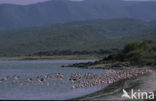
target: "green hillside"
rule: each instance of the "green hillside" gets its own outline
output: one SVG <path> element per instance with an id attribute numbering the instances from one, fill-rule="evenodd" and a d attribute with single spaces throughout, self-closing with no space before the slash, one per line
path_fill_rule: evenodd
<path id="1" fill-rule="evenodd" d="M 117 48 L 121 48 L 126 44 L 129 42 L 133 41 L 142 40 L 153 40 L 155 43 L 156 35 L 156 29 L 155 22 L 145 22 L 138 20 L 128 19 L 124 19 L 104 20 L 100 19 L 98 20 L 83 21 L 64 24 L 60 24 L 54 25 L 47 27 L 39 27 L 27 29 L 3 31 L 0 32 L 0 55 L 3 56 L 7 56 L 26 55 L 31 54 L 42 51 L 62 50 L 83 51 L 81 50 L 92 51 L 102 49 L 106 50 L 107 49 Z"/>

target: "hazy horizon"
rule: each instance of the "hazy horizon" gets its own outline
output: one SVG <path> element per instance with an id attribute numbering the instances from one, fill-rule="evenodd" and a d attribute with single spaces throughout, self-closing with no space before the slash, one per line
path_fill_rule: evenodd
<path id="1" fill-rule="evenodd" d="M 6 4 L 4 3 L 11 4 L 18 4 L 25 5 L 32 4 L 40 2 L 50 1 L 48 0 L 0 0 L 0 4 Z M 156 1 L 156 0 L 124 0 L 127 1 Z M 83 1 L 81 0 L 70 0 L 73 1 Z"/>

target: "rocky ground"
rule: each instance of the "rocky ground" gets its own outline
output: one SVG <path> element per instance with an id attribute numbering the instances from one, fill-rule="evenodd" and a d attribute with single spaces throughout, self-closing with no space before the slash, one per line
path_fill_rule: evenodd
<path id="1" fill-rule="evenodd" d="M 61 66 L 64 67 L 76 67 L 80 68 L 95 69 L 121 69 L 136 68 L 142 68 L 146 67 L 151 68 L 156 68 L 156 64 L 152 65 L 151 64 L 149 65 L 144 65 L 137 63 L 139 64 L 133 64 L 129 62 L 114 61 L 99 60 L 98 60 L 94 62 L 80 63 L 70 64 L 66 66 Z"/>

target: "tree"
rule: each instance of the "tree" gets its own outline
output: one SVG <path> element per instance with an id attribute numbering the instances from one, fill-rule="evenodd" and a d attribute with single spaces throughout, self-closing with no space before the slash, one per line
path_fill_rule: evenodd
<path id="1" fill-rule="evenodd" d="M 126 45 L 123 50 L 124 58 L 129 60 L 137 62 L 141 61 L 142 57 L 146 55 L 147 54 L 152 51 L 152 44 L 151 46 L 152 41 L 151 40 L 147 40 L 142 42 L 140 41 L 134 42 Z"/>

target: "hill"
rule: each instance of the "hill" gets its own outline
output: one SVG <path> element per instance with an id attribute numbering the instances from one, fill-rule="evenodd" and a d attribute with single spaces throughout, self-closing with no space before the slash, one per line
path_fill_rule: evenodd
<path id="1" fill-rule="evenodd" d="M 156 2 L 148 2 L 130 1 L 110 0 L 87 0 L 76 2 L 68 0 L 51 0 L 46 2 L 29 5 L 23 6 L 23 5 L 3 4 L 0 5 L 0 29 L 7 29 L 20 28 L 38 26 L 45 26 L 58 23 L 72 22 L 73 21 L 88 20 L 101 18 L 105 19 L 124 18 L 131 18 L 150 21 L 156 19 L 156 12 L 155 14 L 156 8 Z"/>
<path id="2" fill-rule="evenodd" d="M 1 31 L 0 34 L 0 55 L 3 56 L 7 56 L 26 55 L 31 54 L 42 51 L 62 50 L 83 51 L 83 50 L 92 51 L 102 49 L 106 50 L 108 49 L 117 48 L 121 48 L 126 44 L 129 42 L 140 40 L 153 40 L 155 44 L 156 33 L 156 27 L 152 25 L 156 22 L 145 22 L 138 20 L 128 19 L 124 19 L 104 20 L 100 19 L 98 20 L 94 20 L 77 22 L 73 23 L 61 24 L 54 25 L 47 27 L 38 27 L 27 29 L 11 30 L 5 31 Z"/>

